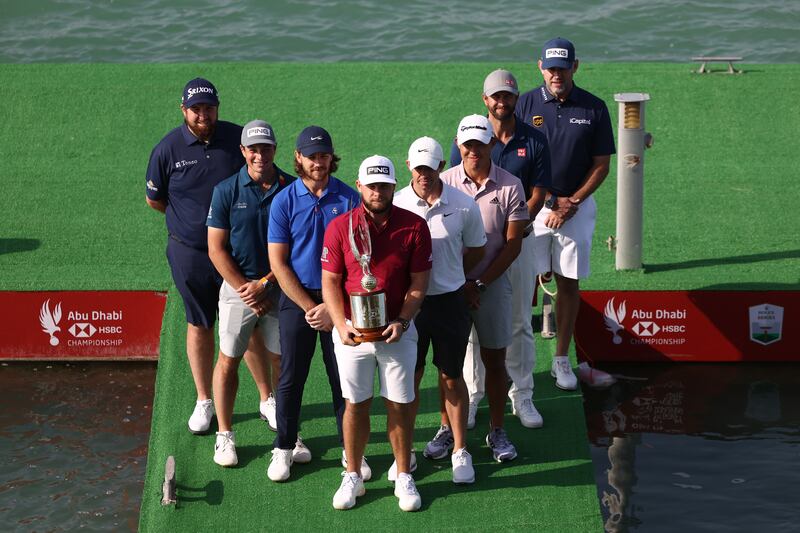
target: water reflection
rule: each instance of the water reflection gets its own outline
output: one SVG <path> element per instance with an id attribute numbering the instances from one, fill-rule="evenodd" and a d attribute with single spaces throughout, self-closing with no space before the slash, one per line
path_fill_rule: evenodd
<path id="1" fill-rule="evenodd" d="M 606 531 L 673 531 L 680 527 L 696 530 L 713 530 L 721 525 L 752 530 L 757 526 L 772 530 L 797 522 L 800 516 L 795 488 L 800 481 L 800 470 L 797 465 L 800 430 L 800 394 L 796 385 L 797 364 L 722 364 L 618 365 L 604 369 L 624 377 L 613 387 L 604 391 L 584 389 L 585 409 L 600 503 Z"/>

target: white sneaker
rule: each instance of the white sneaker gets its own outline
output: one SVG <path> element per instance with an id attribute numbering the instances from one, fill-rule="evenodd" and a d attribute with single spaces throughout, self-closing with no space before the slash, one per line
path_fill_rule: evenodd
<path id="1" fill-rule="evenodd" d="M 474 429 L 476 422 L 476 416 L 478 407 L 478 403 L 470 401 L 468 406 L 467 429 Z"/>
<path id="2" fill-rule="evenodd" d="M 366 461 L 366 457 L 362 456 L 362 459 L 360 467 L 360 474 L 363 481 L 365 482 L 370 480 L 372 476 L 371 468 Z M 341 463 L 343 468 L 347 469 L 347 461 L 345 451 L 343 449 Z"/>
<path id="3" fill-rule="evenodd" d="M 596 388 L 600 389 L 609 387 L 617 382 L 615 377 L 601 370 L 593 368 L 587 362 L 583 362 L 578 365 L 578 378 L 592 388 Z"/>
<path id="4" fill-rule="evenodd" d="M 277 482 L 284 481 L 290 477 L 290 470 L 292 463 L 292 450 L 285 450 L 278 448 L 274 448 L 272 451 L 272 457 L 267 472 L 269 479 Z"/>
<path id="5" fill-rule="evenodd" d="M 266 421 L 270 430 L 275 432 L 277 431 L 276 410 L 276 400 L 271 392 L 267 399 L 259 403 L 259 410 L 260 418 Z"/>
<path id="6" fill-rule="evenodd" d="M 238 457 L 236 452 L 235 443 L 234 432 L 229 431 L 227 432 L 217 432 L 216 437 L 214 457 L 214 462 L 223 467 L 230 467 L 238 465 Z"/>
<path id="7" fill-rule="evenodd" d="M 298 434 L 295 446 L 291 452 L 292 456 L 292 463 L 304 464 L 309 463 L 312 459 L 312 455 L 309 448 L 304 444 L 299 434 Z"/>
<path id="8" fill-rule="evenodd" d="M 556 386 L 561 389 L 570 391 L 577 389 L 577 378 L 572 370 L 568 356 L 554 356 L 551 368 L 551 376 L 556 378 Z"/>
<path id="9" fill-rule="evenodd" d="M 475 472 L 473 467 L 471 454 L 467 452 L 466 448 L 462 448 L 452 454 L 451 459 L 453 474 L 453 482 L 456 484 L 470 484 L 475 482 Z"/>
<path id="10" fill-rule="evenodd" d="M 421 506 L 421 497 L 417 489 L 413 478 L 410 474 L 404 473 L 400 473 L 397 478 L 394 491 L 395 495 L 399 500 L 399 506 L 402 511 L 417 511 Z"/>
<path id="11" fill-rule="evenodd" d="M 388 472 L 387 477 L 389 482 L 395 482 L 397 478 L 397 464 L 395 460 L 391 466 Z M 415 472 L 417 468 L 417 464 L 415 452 L 412 450 L 410 458 L 410 472 Z"/>
<path id="12" fill-rule="evenodd" d="M 189 431 L 195 434 L 203 434 L 209 430 L 214 413 L 214 407 L 213 400 L 209 399 L 205 400 L 199 400 L 197 401 L 193 412 L 188 422 Z"/>
<path id="13" fill-rule="evenodd" d="M 356 498 L 365 495 L 365 488 L 362 478 L 356 473 L 342 472 L 342 481 L 339 488 L 334 495 L 333 500 L 333 508 L 340 510 L 344 510 L 352 508 L 356 502 Z"/>
<path id="14" fill-rule="evenodd" d="M 531 428 L 539 428 L 543 426 L 543 419 L 541 415 L 535 407 L 531 399 L 525 399 L 519 402 L 512 402 L 512 413 L 517 416 L 524 427 Z"/>

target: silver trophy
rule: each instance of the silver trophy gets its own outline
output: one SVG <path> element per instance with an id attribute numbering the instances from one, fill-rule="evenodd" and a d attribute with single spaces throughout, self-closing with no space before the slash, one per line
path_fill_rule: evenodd
<path id="1" fill-rule="evenodd" d="M 368 227 L 363 212 L 357 211 L 357 221 L 355 227 L 353 219 L 355 208 L 349 211 L 349 241 L 354 257 L 361 267 L 363 273 L 360 283 L 365 292 L 350 292 L 351 316 L 353 327 L 360 332 L 359 340 L 363 342 L 371 342 L 385 339 L 382 333 L 387 326 L 386 311 L 386 296 L 384 290 L 376 290 L 378 283 L 377 278 L 370 272 L 369 265 L 372 253 L 371 240 Z"/>

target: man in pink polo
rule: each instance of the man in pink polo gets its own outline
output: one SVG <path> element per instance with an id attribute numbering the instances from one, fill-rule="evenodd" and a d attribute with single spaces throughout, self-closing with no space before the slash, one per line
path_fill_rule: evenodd
<path id="1" fill-rule="evenodd" d="M 474 199 L 479 206 L 487 239 L 484 258 L 466 274 L 465 293 L 477 336 L 469 341 L 479 343 L 481 359 L 486 369 L 486 388 L 490 412 L 490 430 L 486 440 L 496 461 L 501 462 L 513 460 L 517 454 L 504 429 L 504 415 L 507 398 L 507 376 L 505 368 L 505 353 L 512 340 L 511 287 L 507 271 L 520 252 L 524 229 L 530 221 L 522 183 L 517 177 L 495 165 L 491 159 L 491 150 L 496 142 L 490 122 L 485 116 L 471 115 L 461 120 L 457 132 L 456 141 L 462 159 L 462 163 L 441 174 L 442 181 L 464 192 Z"/>
<path id="2" fill-rule="evenodd" d="M 361 197 L 360 205 L 333 220 L 326 229 L 321 257 L 323 298 L 334 325 L 332 336 L 345 406 L 343 421 L 344 446 L 347 458 L 347 470 L 333 499 L 334 509 L 350 509 L 365 492 L 359 468 L 370 433 L 369 413 L 376 370 L 387 413 L 387 431 L 397 467 L 395 494 L 403 511 L 416 511 L 421 505 L 421 499 L 411 475 L 410 463 L 413 427 L 412 408 L 418 335 L 413 320 L 425 296 L 432 266 L 431 236 L 425 221 L 417 215 L 391 204 L 396 184 L 394 166 L 388 158 L 376 155 L 364 160 L 360 166 L 356 184 Z M 386 340 L 364 341 L 352 324 L 348 294 L 365 291 L 361 283 L 364 273 L 351 248 L 349 230 L 351 213 L 354 227 L 361 218 L 365 221 L 371 243 L 370 271 L 377 281 L 376 289 L 385 291 L 386 327 L 382 332 Z"/>

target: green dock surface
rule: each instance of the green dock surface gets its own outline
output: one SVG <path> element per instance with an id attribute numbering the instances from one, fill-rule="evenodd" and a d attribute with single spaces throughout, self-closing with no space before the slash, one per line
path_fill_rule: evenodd
<path id="1" fill-rule="evenodd" d="M 274 125 L 279 141 L 277 164 L 289 171 L 295 135 L 312 122 L 330 130 L 342 161 L 337 177 L 353 183 L 360 160 L 377 152 L 389 156 L 401 170 L 407 147 L 417 137 L 430 134 L 447 147 L 462 116 L 485 111 L 480 97 L 484 75 L 500 66 L 514 71 L 524 91 L 540 83 L 532 64 L 498 63 L 441 64 L 421 63 L 266 64 L 214 63 L 157 65 L 45 64 L 0 66 L 6 91 L 4 128 L 0 129 L 0 180 L 5 188 L 0 235 L 0 290 L 165 290 L 172 286 L 164 253 L 166 234 L 162 216 L 144 205 L 144 174 L 151 149 L 166 132 L 180 123 L 179 98 L 184 82 L 199 75 L 211 79 L 221 92 L 220 118 L 241 123 L 260 117 Z M 459 488 L 450 481 L 449 462 L 430 462 L 420 456 L 416 477 L 424 505 L 419 513 L 401 513 L 385 476 L 392 459 L 380 402 L 375 402 L 368 456 L 375 477 L 352 511 L 335 511 L 330 504 L 342 471 L 329 393 L 320 358 L 314 364 L 304 398 L 302 434 L 315 457 L 311 464 L 294 466 L 289 482 L 275 485 L 265 476 L 274 434 L 257 417 L 258 398 L 248 373 L 244 369 L 234 419 L 240 466 L 225 470 L 212 463 L 214 436 L 195 437 L 186 428 L 194 393 L 184 351 L 185 325 L 181 300 L 171 288 L 164 320 L 146 482 L 142 500 L 141 531 L 298 530 L 417 530 L 602 531 L 580 394 L 556 391 L 547 373 L 554 343 L 539 340 L 535 400 L 546 421 L 544 429 L 525 430 L 509 412 L 506 426 L 521 455 L 514 463 L 493 464 L 483 438 L 488 415 L 484 401 L 468 440 L 478 474 L 476 484 Z M 616 163 L 596 196 L 599 208 L 592 263 L 593 273 L 584 290 L 800 289 L 800 227 L 797 156 L 800 103 L 791 97 L 800 81 L 800 65 L 742 65 L 744 75 L 690 74 L 697 65 L 654 63 L 581 64 L 575 82 L 607 100 L 616 132 L 616 92 L 647 92 L 646 129 L 654 134 L 655 146 L 645 154 L 644 270 L 619 274 L 604 241 L 615 233 Z M 439 426 L 434 372 L 427 372 L 414 442 L 419 451 Z M 179 504 L 165 509 L 159 504 L 166 456 L 176 456 Z"/>

